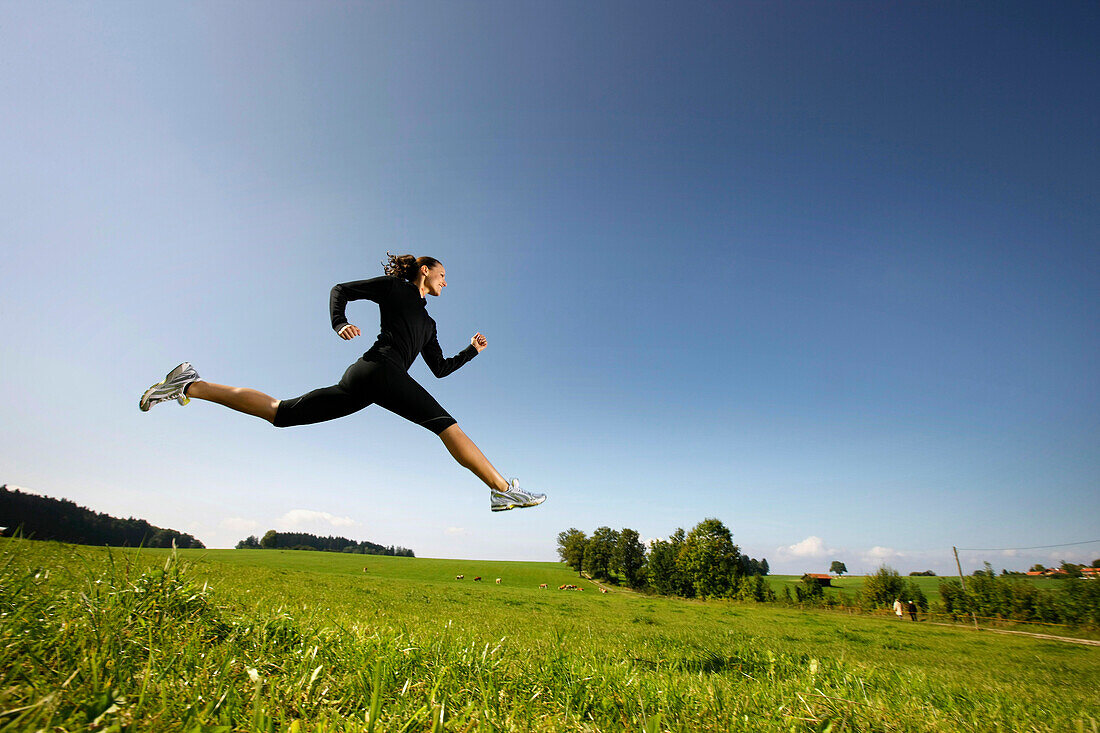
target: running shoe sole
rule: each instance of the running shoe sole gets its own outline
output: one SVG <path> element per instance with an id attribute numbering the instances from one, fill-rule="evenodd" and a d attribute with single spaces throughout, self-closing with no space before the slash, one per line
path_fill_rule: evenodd
<path id="1" fill-rule="evenodd" d="M 516 508 L 526 508 L 536 506 L 544 502 L 547 497 L 543 496 L 531 502 L 523 503 L 511 503 L 503 505 L 493 505 L 490 510 L 494 512 L 507 511 Z"/>

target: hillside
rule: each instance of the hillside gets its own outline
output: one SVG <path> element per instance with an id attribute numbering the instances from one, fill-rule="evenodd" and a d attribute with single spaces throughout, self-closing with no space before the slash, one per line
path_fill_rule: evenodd
<path id="1" fill-rule="evenodd" d="M 122 519 L 88 509 L 66 499 L 57 499 L 9 488 L 6 484 L 0 487 L 0 526 L 5 527 L 4 536 L 12 536 L 17 532 L 26 537 L 41 540 L 53 540 L 75 544 L 167 548 L 174 544 L 180 548 L 203 548 L 204 544 L 188 534 L 155 526 L 142 519 L 130 518 Z"/>

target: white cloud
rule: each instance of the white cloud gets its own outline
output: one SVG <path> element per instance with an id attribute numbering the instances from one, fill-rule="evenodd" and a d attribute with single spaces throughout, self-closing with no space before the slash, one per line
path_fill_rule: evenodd
<path id="1" fill-rule="evenodd" d="M 286 529 L 303 529 L 320 524 L 327 524 L 333 527 L 352 527 L 360 523 L 348 517 L 339 517 L 327 512 L 303 509 L 295 509 L 287 512 L 275 522 Z"/>
<path id="2" fill-rule="evenodd" d="M 780 555 L 787 557 L 793 557 L 808 558 L 821 557 L 830 554 L 832 550 L 826 549 L 825 544 L 822 538 L 815 536 L 810 536 L 799 542 L 791 545 L 778 548 L 777 551 Z"/>
<path id="3" fill-rule="evenodd" d="M 259 528 L 260 524 L 256 521 L 248 519 L 236 517 L 230 517 L 220 521 L 218 525 L 220 528 L 236 532 L 251 532 Z"/>
<path id="4" fill-rule="evenodd" d="M 444 530 L 445 534 L 452 536 L 461 536 L 466 534 L 466 530 L 461 527 L 448 527 Z"/>
<path id="5" fill-rule="evenodd" d="M 1062 561 L 1078 564 L 1084 564 L 1089 562 L 1096 557 L 1096 554 L 1091 554 L 1078 550 L 1071 550 L 1069 551 L 1057 551 L 1048 553 L 1049 566 L 1057 567 Z"/>
<path id="6" fill-rule="evenodd" d="M 881 546 L 874 546 L 863 553 L 862 559 L 866 562 L 871 563 L 884 563 L 885 561 L 905 557 L 905 553 L 899 551 L 892 548 Z"/>

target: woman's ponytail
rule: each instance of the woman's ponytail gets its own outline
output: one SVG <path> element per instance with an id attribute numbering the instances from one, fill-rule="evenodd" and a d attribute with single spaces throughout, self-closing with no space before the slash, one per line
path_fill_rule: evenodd
<path id="1" fill-rule="evenodd" d="M 434 267 L 440 264 L 435 258 L 425 256 L 417 258 L 410 254 L 397 255 L 387 252 L 388 262 L 383 264 L 385 274 L 404 279 L 411 282 L 416 278 L 421 266 Z"/>

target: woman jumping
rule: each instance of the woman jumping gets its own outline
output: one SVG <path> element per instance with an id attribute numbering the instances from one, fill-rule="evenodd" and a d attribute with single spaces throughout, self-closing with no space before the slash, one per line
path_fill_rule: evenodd
<path id="1" fill-rule="evenodd" d="M 145 412 L 157 403 L 175 399 L 184 406 L 192 399 L 211 401 L 270 422 L 277 427 L 311 424 L 349 415 L 375 403 L 437 434 L 456 461 L 479 477 L 491 490 L 491 511 L 535 506 L 545 501 L 545 495 L 521 490 L 517 480 L 506 481 L 437 401 L 406 372 L 419 353 L 437 378 L 445 377 L 471 360 L 488 345 L 481 332 L 472 337 L 470 345 L 451 358 L 444 358 L 438 342 L 435 323 L 426 310 L 426 295 L 439 296 L 446 284 L 444 266 L 434 258 L 390 255 L 382 277 L 336 285 L 330 293 L 331 327 L 345 341 L 361 335 L 360 329 L 346 320 L 345 308 L 348 301 L 367 299 L 379 304 L 382 327 L 375 343 L 357 362 L 350 366 L 336 385 L 319 389 L 292 399 L 278 400 L 253 389 L 223 386 L 201 380 L 193 367 L 187 361 L 169 372 L 163 381 L 147 389 L 138 405 Z"/>

